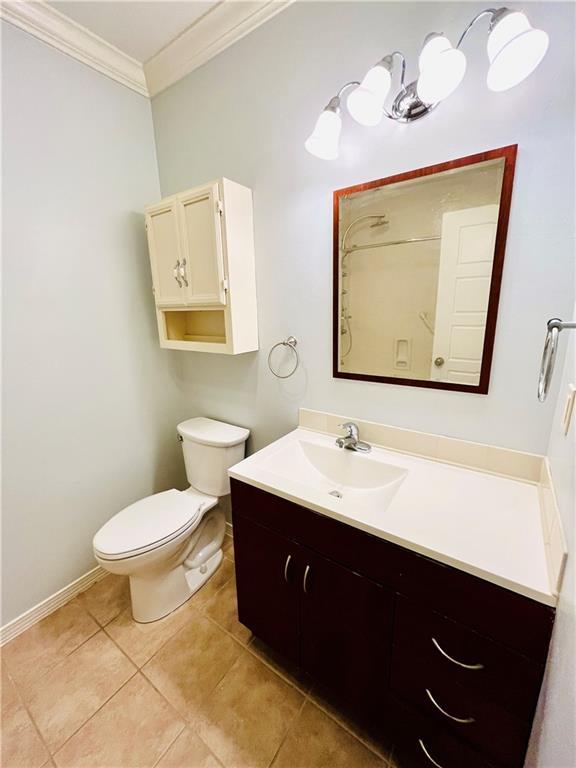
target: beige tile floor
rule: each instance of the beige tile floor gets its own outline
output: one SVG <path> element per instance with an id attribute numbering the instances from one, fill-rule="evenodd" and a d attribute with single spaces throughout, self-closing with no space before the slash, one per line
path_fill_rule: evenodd
<path id="1" fill-rule="evenodd" d="M 392 758 L 299 673 L 288 667 L 237 621 L 232 540 L 226 537 L 225 558 L 218 572 L 191 600 L 165 619 L 148 625 L 136 624 L 131 618 L 127 579 L 110 575 L 2 648 L 1 761 L 2 768 L 153 768 L 390 768 Z"/>

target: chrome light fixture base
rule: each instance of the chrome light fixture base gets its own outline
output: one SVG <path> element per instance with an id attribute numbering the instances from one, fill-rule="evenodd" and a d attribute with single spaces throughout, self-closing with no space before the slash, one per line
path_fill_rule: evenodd
<path id="1" fill-rule="evenodd" d="M 426 115 L 434 109 L 437 104 L 426 104 L 418 97 L 417 90 L 417 81 L 413 81 L 402 90 L 396 97 L 390 109 L 390 117 L 398 122 L 405 123 L 409 123 L 417 120 Z"/>

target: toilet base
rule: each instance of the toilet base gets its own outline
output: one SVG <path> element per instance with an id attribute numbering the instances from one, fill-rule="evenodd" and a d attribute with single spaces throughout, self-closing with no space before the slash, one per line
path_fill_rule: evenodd
<path id="1" fill-rule="evenodd" d="M 223 558 L 223 552 L 220 548 L 201 566 L 194 568 L 188 568 L 183 564 L 168 572 L 160 578 L 156 572 L 152 578 L 135 575 L 130 577 L 130 586 L 133 619 L 139 623 L 148 623 L 156 621 L 170 614 L 189 599 L 200 589 L 218 568 Z"/>

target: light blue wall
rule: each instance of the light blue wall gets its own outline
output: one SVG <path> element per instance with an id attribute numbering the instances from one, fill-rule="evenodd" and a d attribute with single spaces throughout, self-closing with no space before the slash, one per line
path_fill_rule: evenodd
<path id="1" fill-rule="evenodd" d="M 125 505 L 182 480 L 182 460 L 174 430 L 181 393 L 174 372 L 179 359 L 159 348 L 152 301 L 150 271 L 144 231 L 143 206 L 160 195 L 149 101 L 4 22 L 2 26 L 3 154 L 3 394 L 2 625 L 94 568 L 91 539 L 101 525 Z"/>
<path id="2" fill-rule="evenodd" d="M 574 181 L 573 8 L 568 4 L 529 4 L 530 19 L 550 32 L 551 49 L 540 69 L 522 85 L 503 95 L 486 89 L 485 25 L 478 25 L 465 45 L 470 67 L 464 85 L 432 115 L 410 127 L 386 123 L 377 129 L 363 129 L 345 118 L 342 153 L 338 162 L 326 163 L 307 154 L 302 145 L 320 109 L 344 82 L 358 77 L 387 51 L 400 46 L 410 57 L 409 77 L 416 74 L 414 67 L 422 40 L 430 30 L 443 30 L 454 39 L 481 5 L 466 3 L 297 3 L 152 100 L 162 195 L 225 175 L 254 189 L 260 352 L 235 358 L 184 353 L 182 387 L 191 415 L 202 413 L 249 426 L 254 433 L 253 447 L 261 446 L 295 426 L 298 406 L 329 410 L 376 421 L 541 453 L 546 450 L 553 405 L 538 406 L 534 395 L 546 319 L 570 311 L 572 290 Z M 512 143 L 520 144 L 490 394 L 481 396 L 332 379 L 331 371 L 331 194 L 334 189 Z M 290 334 L 297 336 L 303 365 L 298 375 L 283 384 L 267 371 L 266 354 L 272 344 Z"/>

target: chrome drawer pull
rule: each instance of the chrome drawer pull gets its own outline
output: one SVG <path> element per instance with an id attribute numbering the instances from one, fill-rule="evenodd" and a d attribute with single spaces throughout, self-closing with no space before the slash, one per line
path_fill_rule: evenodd
<path id="1" fill-rule="evenodd" d="M 289 583 L 288 575 L 288 571 L 292 556 L 289 554 L 287 557 L 285 564 L 284 571 L 284 578 L 287 584 L 288 583 Z"/>
<path id="2" fill-rule="evenodd" d="M 308 593 L 307 583 L 308 577 L 310 571 L 310 567 L 311 566 L 307 565 L 305 571 L 303 581 L 303 589 L 304 593 Z"/>
<path id="3" fill-rule="evenodd" d="M 471 670 L 480 670 L 484 668 L 484 664 L 466 664 L 459 661 L 453 658 L 445 652 L 434 637 L 431 637 L 432 642 L 438 651 L 447 659 L 454 664 L 463 668 Z"/>
<path id="4" fill-rule="evenodd" d="M 429 761 L 437 768 L 444 768 L 440 764 L 433 759 L 429 753 L 422 740 L 418 738 L 418 742 L 422 750 Z"/>
<path id="5" fill-rule="evenodd" d="M 435 707 L 439 711 L 446 717 L 456 722 L 463 724 L 470 724 L 475 722 L 475 718 L 460 718 L 452 715 L 448 713 L 443 709 L 440 706 L 435 700 L 432 695 L 429 689 L 425 689 L 427 695 L 430 700 Z"/>

